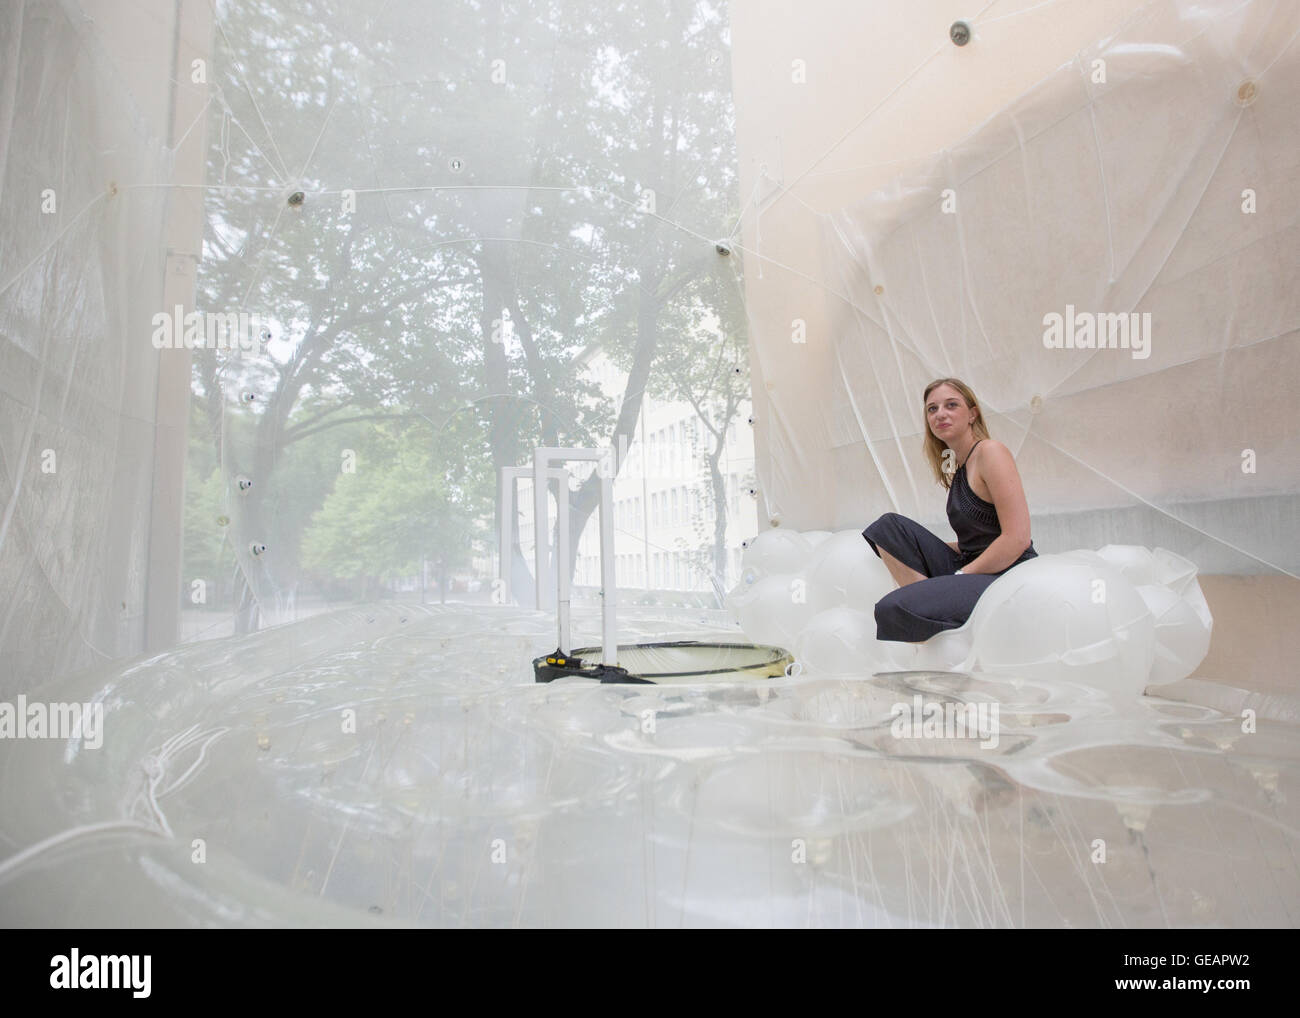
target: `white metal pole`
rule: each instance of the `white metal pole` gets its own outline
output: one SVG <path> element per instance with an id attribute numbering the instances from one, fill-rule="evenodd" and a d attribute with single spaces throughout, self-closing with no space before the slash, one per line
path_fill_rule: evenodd
<path id="1" fill-rule="evenodd" d="M 534 493 L 535 576 L 536 604 L 538 609 L 549 607 L 550 592 L 548 560 L 549 540 L 549 517 L 547 501 L 548 482 L 546 472 L 549 462 L 545 457 L 535 454 L 533 465 Z"/>
<path id="2" fill-rule="evenodd" d="M 531 467 L 501 467 L 500 472 L 500 503 L 502 507 L 502 523 L 500 531 L 499 575 L 506 585 L 506 593 L 510 592 L 510 531 L 511 517 L 515 509 L 515 482 L 524 477 L 531 477 L 536 485 L 537 472 Z M 546 471 L 547 480 L 557 480 L 564 497 L 559 499 L 559 563 L 568 563 L 569 536 L 568 471 L 562 467 L 552 467 Z M 556 607 L 559 647 L 566 655 L 569 650 L 569 628 L 571 624 L 572 582 L 566 569 L 559 573 L 559 587 Z"/>
<path id="3" fill-rule="evenodd" d="M 512 468 L 502 468 L 500 482 L 500 523 L 499 546 L 499 578 L 502 582 L 505 595 L 505 603 L 510 603 L 511 547 L 510 543 L 511 527 L 515 510 L 515 487 Z"/>
<path id="4" fill-rule="evenodd" d="M 601 477 L 600 530 L 602 585 L 603 589 L 602 626 L 603 659 L 605 664 L 617 665 L 617 626 L 616 621 L 617 593 L 614 548 L 614 528 L 612 498 L 612 477 L 607 475 Z"/>
<path id="5" fill-rule="evenodd" d="M 613 475 L 617 472 L 617 460 L 613 447 L 595 449 L 583 448 L 537 447 L 532 468 L 534 481 L 536 550 L 535 559 L 538 582 L 538 606 L 542 605 L 543 575 L 549 588 L 549 571 L 546 552 L 549 541 L 549 523 L 545 498 L 548 478 L 558 473 L 551 468 L 551 461 L 594 461 L 608 465 L 599 468 L 601 476 L 600 517 L 602 590 L 602 656 L 605 664 L 617 664 L 616 578 L 615 573 L 612 492 Z M 561 572 L 557 582 L 557 601 L 564 602 L 562 611 L 557 603 L 557 618 L 562 650 L 568 650 L 569 602 L 569 580 L 567 566 L 567 472 L 559 471 L 563 478 L 561 496 L 556 501 L 565 517 L 560 523 L 560 538 L 557 544 L 557 563 Z"/>
<path id="6" fill-rule="evenodd" d="M 546 472 L 551 466 L 552 461 L 599 461 L 607 452 L 603 449 L 552 447 L 537 447 L 534 451 L 533 472 L 534 476 L 535 530 L 535 570 L 538 608 L 549 607 L 550 591 L 555 585 L 551 582 L 549 566 L 549 521 L 548 516 Z"/>
<path id="7" fill-rule="evenodd" d="M 558 578 L 557 606 L 558 647 L 567 656 L 570 651 L 570 621 L 571 579 L 568 567 L 569 557 L 569 475 L 566 469 L 549 470 L 548 475 L 557 476 L 559 492 L 558 504 L 558 539 L 557 556 Z"/>

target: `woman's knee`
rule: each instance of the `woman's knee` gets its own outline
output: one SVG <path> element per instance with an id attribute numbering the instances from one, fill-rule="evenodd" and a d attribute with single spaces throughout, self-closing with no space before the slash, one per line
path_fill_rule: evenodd
<path id="1" fill-rule="evenodd" d="M 897 531 L 898 521 L 903 518 L 898 513 L 888 512 L 883 514 L 870 524 L 862 531 L 862 535 L 879 554 L 876 544 L 881 537 L 886 537 Z"/>
<path id="2" fill-rule="evenodd" d="M 880 516 L 867 527 L 866 530 L 886 526 L 896 525 L 898 521 L 905 519 L 900 514 L 893 512 L 886 512 Z"/>
<path id="3" fill-rule="evenodd" d="M 887 594 L 878 601 L 874 608 L 874 616 L 877 627 L 877 638 L 883 640 L 908 640 L 907 633 L 911 615 L 904 607 L 899 596 L 902 592 L 901 588 Z"/>

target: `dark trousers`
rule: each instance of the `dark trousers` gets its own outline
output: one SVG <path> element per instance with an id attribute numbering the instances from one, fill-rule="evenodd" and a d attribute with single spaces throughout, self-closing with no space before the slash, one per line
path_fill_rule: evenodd
<path id="1" fill-rule="evenodd" d="M 967 621 L 981 595 L 1003 573 L 952 575 L 966 562 L 974 560 L 957 552 L 924 527 L 907 517 L 891 512 L 883 515 L 864 530 L 862 534 L 878 556 L 882 548 L 895 558 L 928 578 L 893 590 L 877 602 L 874 613 L 877 625 L 877 638 L 884 641 L 921 642 L 944 630 L 958 628 Z M 1037 553 L 1028 549 L 1025 554 L 1004 572 Z"/>

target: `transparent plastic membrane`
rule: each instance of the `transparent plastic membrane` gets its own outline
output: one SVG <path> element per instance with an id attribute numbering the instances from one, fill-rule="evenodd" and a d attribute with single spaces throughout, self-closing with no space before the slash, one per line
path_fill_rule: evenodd
<path id="1" fill-rule="evenodd" d="M 926 671 L 841 674 L 687 686 L 604 686 L 577 679 L 531 685 L 529 659 L 547 650 L 554 633 L 543 615 L 514 608 L 387 607 L 333 613 L 239 639 L 191 646 L 59 687 L 59 699 L 101 699 L 106 709 L 104 746 L 90 751 L 71 743 L 0 743 L 7 833 L 31 855 L 0 861 L 0 909 L 13 924 L 167 924 L 696 925 L 1053 926 L 1292 925 L 1300 886 L 1295 865 L 1297 726 L 1265 720 L 1244 736 L 1240 718 L 1197 705 L 1110 695 L 1084 685 Z M 929 704 L 996 705 L 996 737 L 928 738 L 921 729 Z M 645 640 L 668 629 L 699 640 L 735 637 L 722 614 L 646 614 L 624 620 L 628 637 Z M 599 618 L 583 613 L 574 619 L 578 639 L 598 637 Z M 917 711 L 900 731 L 900 707 Z"/>
<path id="2" fill-rule="evenodd" d="M 769 436 L 770 470 L 796 477 L 815 432 L 832 451 L 836 527 L 894 512 L 938 524 L 943 498 L 919 453 L 924 434 L 920 394 L 933 378 L 956 375 L 978 395 L 990 433 L 1014 451 L 1042 553 L 1096 548 L 1112 542 L 1160 546 L 1191 559 L 1202 572 L 1300 576 L 1300 459 L 1289 451 L 1297 431 L 1276 412 L 1276 396 L 1300 382 L 1300 207 L 1291 192 L 1300 159 L 1300 127 L 1290 109 L 1300 89 L 1300 13 L 1291 4 L 1185 2 L 1140 4 L 1069 61 L 944 151 L 903 170 L 886 186 L 850 206 L 823 214 L 822 279 L 829 290 L 831 354 L 825 379 L 787 378 L 776 343 L 761 374 L 774 380 L 770 428 L 792 417 L 779 404 L 805 398 L 809 383 L 832 391 L 823 420 L 787 437 Z M 978 57 L 950 46 L 925 63 L 913 88 L 944 72 L 963 80 L 962 61 Z M 977 30 L 970 49 L 997 47 L 1014 19 L 1000 18 Z M 884 99 L 867 123 L 906 110 L 908 88 Z M 781 492 L 787 518 L 808 518 L 797 485 Z"/>
<path id="3" fill-rule="evenodd" d="M 0 396 L 0 674 L 0 688 L 9 693 L 95 661 L 117 659 L 139 648 L 140 610 L 145 582 L 140 556 L 147 544 L 157 355 L 147 341 L 166 252 L 160 242 L 167 198 L 168 158 L 119 84 L 112 62 L 52 5 L 8 5 L 0 13 L 0 112 Z"/>
<path id="4" fill-rule="evenodd" d="M 214 3 L 203 83 L 159 54 L 157 78 L 142 88 L 102 24 L 69 0 L 0 9 L 0 639 L 0 698 L 99 705 L 103 739 L 0 738 L 0 916 L 8 926 L 289 925 L 1294 926 L 1300 900 L 1297 697 L 1194 672 L 1211 629 L 1197 578 L 1225 572 L 1293 582 L 1300 571 L 1294 413 L 1298 358 L 1300 13 L 1291 3 L 1165 0 L 1133 6 L 1005 108 L 870 193 L 825 203 L 815 169 L 752 168 L 738 156 L 733 91 L 732 21 L 756 16 L 702 2 L 669 11 L 566 5 Z M 466 589 L 437 606 L 402 581 L 497 569 L 472 553 L 495 533 L 497 473 L 543 446 L 630 446 L 628 464 L 666 461 L 636 424 L 655 402 L 699 400 L 705 448 L 745 420 L 752 371 L 755 479 L 685 472 L 671 481 L 758 511 L 767 546 L 790 540 L 747 579 L 710 521 L 696 538 L 707 606 L 771 579 L 783 585 L 746 632 L 727 611 L 633 604 L 681 593 L 653 577 L 620 595 L 618 642 L 788 642 L 798 664 L 781 676 L 643 686 L 532 682 L 531 659 L 555 649 L 555 615 L 531 610 L 531 498 L 522 495 L 505 573 L 514 605 Z M 1041 554 L 1076 552 L 1072 584 L 1112 552 L 1132 564 L 1133 612 L 1093 641 L 1095 672 L 1047 668 L 1058 644 L 998 656 L 969 629 L 919 649 L 880 648 L 869 619 L 885 579 L 854 533 L 888 510 L 941 529 L 942 494 L 921 460 L 921 390 L 943 374 L 972 384 L 994 435 L 1015 451 Z M 1012 64 L 1024 21 L 1075 9 L 1070 0 L 986 4 L 966 51 L 940 37 L 876 104 L 831 93 L 826 143 L 917 115 L 916 91 L 954 75 L 945 103 L 982 86 L 959 63 L 985 48 Z M 189 350 L 178 390 L 150 336 L 179 270 L 192 273 L 189 302 L 203 314 L 256 313 L 257 351 Z M 1046 348 L 1043 316 L 1150 312 L 1150 350 Z M 595 476 L 574 470 L 572 547 L 596 528 Z M 574 645 L 599 644 L 598 588 L 575 593 Z M 174 85 L 199 109 L 173 129 L 150 104 Z M 1150 658 L 1112 682 L 1138 624 Z M 792 344 L 789 322 L 820 307 L 826 328 Z M 780 240 L 793 204 L 813 241 Z M 176 627 L 158 621 L 167 600 L 183 604 Z M 807 579 L 806 600 L 787 598 L 790 577 Z M 175 216 L 196 201 L 192 230 Z"/>

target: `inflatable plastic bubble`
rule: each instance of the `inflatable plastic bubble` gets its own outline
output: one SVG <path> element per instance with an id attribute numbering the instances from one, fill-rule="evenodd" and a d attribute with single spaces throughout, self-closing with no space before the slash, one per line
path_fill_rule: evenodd
<path id="1" fill-rule="evenodd" d="M 1191 676 L 1208 651 L 1213 619 L 1196 578 L 1196 564 L 1165 549 L 1118 545 L 1041 555 L 1006 572 L 985 590 L 966 623 L 918 644 L 876 640 L 874 605 L 896 586 L 884 565 L 856 530 L 826 536 L 767 531 L 749 546 L 741 581 L 726 602 L 752 641 L 776 644 L 794 651 L 801 673 L 871 674 L 879 671 L 926 670 L 1000 674 L 1040 681 L 1065 680 L 1124 695 L 1141 695 L 1146 688 Z M 765 574 L 767 566 L 797 564 L 803 568 Z"/>
<path id="2" fill-rule="evenodd" d="M 1076 549 L 1054 554 L 1053 558 L 1075 561 L 1100 568 L 1115 568 L 1113 564 L 1105 558 L 1096 550 L 1080 549 Z"/>
<path id="3" fill-rule="evenodd" d="M 868 677 L 875 671 L 895 669 L 896 664 L 886 645 L 875 638 L 875 621 L 873 616 L 853 607 L 841 604 L 819 613 L 805 626 L 795 641 L 793 649 L 796 658 L 805 668 L 822 672 Z"/>
<path id="4" fill-rule="evenodd" d="M 815 549 L 823 542 L 833 536 L 831 531 L 817 530 L 802 532 L 802 536 L 808 541 L 811 546 Z"/>
<path id="5" fill-rule="evenodd" d="M 967 671 L 970 665 L 973 647 L 973 631 L 969 621 L 960 628 L 940 632 L 923 643 L 912 645 L 916 649 L 909 667 L 920 670 Z"/>
<path id="6" fill-rule="evenodd" d="M 812 552 L 811 544 L 798 532 L 781 529 L 769 529 L 761 533 L 748 544 L 742 559 L 742 569 L 754 569 L 759 576 L 768 576 L 799 573 L 807 566 Z"/>
<path id="7" fill-rule="evenodd" d="M 1116 693 L 1141 694 L 1149 680 L 1154 653 L 1154 622 L 1150 611 L 1132 583 L 1100 556 L 1090 563 L 1084 555 L 1040 555 L 999 577 L 981 596 L 968 623 L 973 632 L 974 665 L 983 671 L 1020 673 L 1038 680 L 1073 680 Z"/>
<path id="8" fill-rule="evenodd" d="M 1124 575 L 1135 587 L 1150 584 L 1159 584 L 1159 566 L 1155 554 L 1148 548 L 1130 545 L 1107 545 L 1097 551 L 1097 555 Z"/>
<path id="9" fill-rule="evenodd" d="M 838 604 L 846 604 L 872 616 L 875 603 L 896 585 L 881 559 L 873 551 L 859 532 L 845 531 L 832 536 L 817 546 L 805 574 L 808 582 L 808 597 L 819 612 Z"/>
<path id="10" fill-rule="evenodd" d="M 736 587 L 727 600 L 727 607 L 739 621 L 742 630 L 753 643 L 773 644 L 789 649 L 793 646 L 797 635 L 812 618 L 814 611 L 805 599 L 802 578 L 786 574 L 763 577 L 752 584 Z"/>
<path id="11" fill-rule="evenodd" d="M 1154 618 L 1155 653 L 1149 683 L 1155 685 L 1178 681 L 1190 675 L 1208 652 L 1213 621 L 1208 619 L 1208 610 L 1203 618 L 1193 603 L 1166 587 L 1153 585 L 1143 585 L 1136 588 Z"/>
<path id="12" fill-rule="evenodd" d="M 1194 604 L 1198 604 L 1198 613 L 1209 626 L 1210 614 L 1196 577 L 1198 571 L 1196 564 L 1185 558 L 1163 548 L 1155 548 L 1152 553 L 1156 564 L 1156 578 L 1154 582 L 1168 588 L 1180 596 L 1187 598 Z"/>

